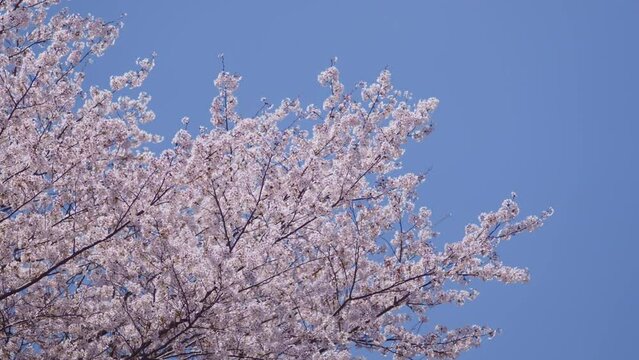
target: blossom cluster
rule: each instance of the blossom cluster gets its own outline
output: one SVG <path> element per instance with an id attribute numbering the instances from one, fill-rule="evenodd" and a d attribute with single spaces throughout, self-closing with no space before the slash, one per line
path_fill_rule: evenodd
<path id="1" fill-rule="evenodd" d="M 502 264 L 495 249 L 499 242 L 539 227 L 551 212 L 518 220 L 519 209 L 513 195 L 495 211 L 482 214 L 460 240 L 438 247 L 429 208 L 416 206 L 418 188 L 425 176 L 400 171 L 405 142 L 422 139 L 432 131 L 431 117 L 439 102 L 434 98 L 413 102 L 407 94 L 393 89 L 390 71 L 384 70 L 372 84 L 361 83 L 359 97 L 345 92 L 335 65 L 320 73 L 318 81 L 331 91 L 321 108 L 291 98 L 270 106 L 252 117 L 241 117 L 236 110 L 240 76 L 222 71 L 214 82 L 220 91 L 211 104 L 211 127 L 193 135 L 187 131 L 188 117 L 168 149 L 157 155 L 145 150 L 143 145 L 160 139 L 139 127 L 156 116 L 148 107 L 150 96 L 142 92 L 136 99 L 122 93 L 124 89 L 140 87 L 155 64 L 152 59 L 138 60 L 138 70 L 112 77 L 109 89 L 83 86 L 82 64 L 101 54 L 114 42 L 120 25 L 64 12 L 46 16 L 53 0 L 7 0 L 0 3 L 0 117 L 0 357 L 11 359 L 35 358 L 138 359 L 279 358 L 348 359 L 356 346 L 402 358 L 453 358 L 496 333 L 491 328 L 474 325 L 453 329 L 428 322 L 429 309 L 441 304 L 471 302 L 479 294 L 470 288 L 471 280 L 527 281 L 527 270 Z M 282 126 L 284 118 L 312 119 L 309 125 Z M 415 322 L 426 324 L 416 331 Z"/>

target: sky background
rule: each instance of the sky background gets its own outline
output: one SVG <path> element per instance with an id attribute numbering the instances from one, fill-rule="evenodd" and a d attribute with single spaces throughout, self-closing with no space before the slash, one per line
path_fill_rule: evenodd
<path id="1" fill-rule="evenodd" d="M 396 88 L 412 91 L 416 99 L 437 96 L 442 103 L 434 118 L 437 130 L 423 142 L 407 146 L 405 169 L 419 172 L 431 168 L 429 180 L 421 187 L 419 204 L 433 208 L 435 221 L 453 213 L 437 225 L 441 242 L 458 240 L 463 234 L 463 227 L 482 211 L 495 209 L 514 190 L 525 214 L 536 213 L 552 205 L 557 212 L 542 229 L 501 245 L 501 255 L 506 263 L 530 268 L 532 282 L 511 287 L 493 282 L 477 286 L 482 295 L 463 307 L 452 306 L 435 309 L 431 317 L 452 326 L 476 323 L 502 328 L 502 335 L 461 356 L 461 360 L 488 359 L 626 359 L 634 358 L 639 316 L 637 211 L 639 102 L 639 1 L 604 0 L 470 1 L 166 1 L 78 0 L 62 2 L 72 10 L 114 20 L 126 12 L 125 25 L 115 46 L 87 69 L 87 84 L 108 84 L 108 76 L 135 68 L 135 59 L 157 52 L 156 67 L 142 90 L 149 92 L 158 118 L 146 128 L 171 140 L 183 116 L 190 116 L 193 128 L 209 124 L 209 105 L 216 92 L 212 82 L 221 67 L 217 55 L 224 52 L 227 70 L 243 75 L 239 96 L 241 112 L 247 117 L 259 110 L 262 95 L 277 104 L 282 97 L 299 97 L 304 104 L 321 104 L 328 91 L 317 84 L 316 77 L 335 55 L 347 90 L 359 80 L 373 81 L 386 65 L 391 70 Z"/>

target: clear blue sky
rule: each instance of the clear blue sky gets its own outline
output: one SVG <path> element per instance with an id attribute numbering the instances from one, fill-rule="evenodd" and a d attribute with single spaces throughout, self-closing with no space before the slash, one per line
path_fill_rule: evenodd
<path id="1" fill-rule="evenodd" d="M 259 98 L 301 97 L 305 103 L 319 103 L 327 92 L 316 83 L 316 76 L 335 55 L 347 86 L 361 80 L 372 81 L 385 65 L 391 69 L 396 87 L 414 92 L 416 98 L 435 96 L 441 99 L 436 130 L 424 143 L 409 146 L 405 164 L 411 171 L 432 168 L 430 179 L 421 189 L 421 203 L 433 208 L 436 220 L 451 211 L 453 215 L 438 226 L 444 240 L 457 240 L 463 232 L 463 226 L 483 210 L 494 209 L 512 190 L 517 192 L 525 213 L 537 212 L 552 204 L 557 214 L 539 231 L 502 245 L 503 261 L 529 267 L 533 279 L 528 285 L 506 286 L 490 283 L 479 287 L 481 297 L 461 308 L 452 307 L 435 310 L 433 317 L 455 325 L 478 323 L 503 328 L 501 336 L 464 355 L 460 359 L 634 359 L 639 316 L 638 266 L 639 239 L 635 230 L 638 216 L 639 152 L 639 0 L 447 1 L 164 1 L 78 0 L 64 3 L 73 10 L 113 20 L 126 11 L 125 26 L 115 47 L 88 68 L 88 82 L 107 84 L 108 75 L 133 68 L 135 59 L 157 52 L 157 64 L 144 89 L 153 96 L 152 106 L 159 118 L 147 128 L 170 139 L 186 114 L 196 126 L 208 125 L 210 101 L 215 92 L 212 82 L 220 68 L 217 53 L 225 52 L 228 70 L 244 75 L 239 95 L 241 111 L 250 116 L 260 107 Z"/>

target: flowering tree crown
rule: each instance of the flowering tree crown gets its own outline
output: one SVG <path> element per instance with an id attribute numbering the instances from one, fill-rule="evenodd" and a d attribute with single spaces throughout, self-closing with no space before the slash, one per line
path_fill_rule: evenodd
<path id="1" fill-rule="evenodd" d="M 478 295 L 468 287 L 471 279 L 523 282 L 529 278 L 526 270 L 504 265 L 496 254 L 496 244 L 519 233 L 537 229 L 550 212 L 517 220 L 519 209 L 513 197 L 506 199 L 496 211 L 482 214 L 477 224 L 468 225 L 462 239 L 437 250 L 428 208 L 415 208 L 416 189 L 425 176 L 399 171 L 404 144 L 410 139 L 421 140 L 432 131 L 431 115 L 439 102 L 433 98 L 415 101 L 392 87 L 390 71 L 384 70 L 372 84 L 359 83 L 359 94 L 345 92 L 337 67 L 332 66 L 320 73 L 317 81 L 331 91 L 321 107 L 303 106 L 298 99 L 286 99 L 276 106 L 267 104 L 255 117 L 242 117 L 236 112 L 239 76 L 223 71 L 214 82 L 220 93 L 211 101 L 211 129 L 202 129 L 196 137 L 181 129 L 172 140 L 172 147 L 157 156 L 141 147 L 159 139 L 139 126 L 154 119 L 147 93 L 127 97 L 125 90 L 140 87 L 154 65 L 154 59 L 138 60 L 138 69 L 111 78 L 110 88 L 83 87 L 83 65 L 93 57 L 102 55 L 118 36 L 119 24 L 63 12 L 47 17 L 50 0 L 0 0 L 0 239 L 0 357 L 5 358 L 236 358 L 259 359 L 288 358 L 350 358 L 354 346 L 401 357 L 453 358 L 495 332 L 489 328 L 475 325 L 454 329 L 426 324 L 421 331 L 411 325 L 427 323 L 429 308 L 446 303 L 462 304 Z M 286 127 L 283 119 L 295 119 Z M 314 126 L 299 126 L 307 120 Z"/>

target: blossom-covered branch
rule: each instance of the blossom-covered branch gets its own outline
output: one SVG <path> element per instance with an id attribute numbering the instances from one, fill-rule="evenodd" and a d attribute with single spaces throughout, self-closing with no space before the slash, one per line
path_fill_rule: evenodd
<path id="1" fill-rule="evenodd" d="M 211 101 L 211 127 L 194 136 L 182 128 L 173 138 L 172 147 L 157 155 L 143 149 L 143 145 L 160 139 L 139 127 L 154 118 L 147 93 L 130 98 L 130 90 L 141 86 L 154 66 L 154 59 L 137 60 L 137 69 L 111 77 L 110 88 L 84 87 L 81 65 L 102 54 L 116 39 L 120 25 L 64 12 L 47 16 L 53 0 L 0 1 L 0 347 L 1 358 L 127 358 L 131 359 L 206 358 L 350 358 L 354 346 L 401 357 L 453 358 L 495 333 L 493 329 L 472 325 L 452 330 L 438 324 L 415 331 L 414 322 L 426 323 L 430 307 L 473 300 L 478 293 L 468 288 L 471 279 L 522 282 L 529 278 L 526 270 L 502 264 L 495 249 L 499 242 L 539 227 L 552 212 L 517 220 L 519 210 L 513 195 L 495 211 L 480 215 L 479 223 L 467 226 L 464 238 L 438 248 L 428 208 L 416 208 L 416 190 L 426 177 L 401 171 L 400 161 L 407 140 L 420 140 L 432 132 L 431 117 L 439 102 L 433 98 L 415 101 L 392 86 L 390 72 L 384 69 L 372 84 L 359 83 L 360 94 L 346 93 L 335 64 L 319 74 L 318 82 L 331 90 L 321 107 L 302 105 L 299 99 L 286 99 L 276 106 L 265 106 L 251 118 L 238 114 L 236 92 L 241 77 L 223 70 L 214 82 L 220 93 Z M 286 127 L 285 119 L 297 119 Z"/>

